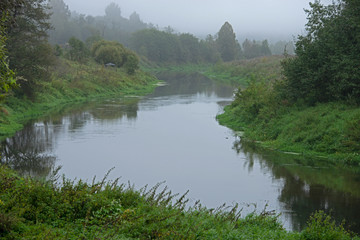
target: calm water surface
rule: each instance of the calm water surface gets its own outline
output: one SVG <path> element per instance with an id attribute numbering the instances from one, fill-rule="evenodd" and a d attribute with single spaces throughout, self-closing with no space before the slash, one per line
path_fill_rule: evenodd
<path id="1" fill-rule="evenodd" d="M 243 141 L 227 128 L 219 125 L 215 118 L 232 99 L 233 88 L 216 84 L 199 75 L 172 75 L 158 77 L 167 81 L 168 85 L 157 88 L 153 94 L 146 97 L 133 97 L 92 102 L 67 109 L 62 109 L 57 113 L 29 124 L 19 133 L 3 142 L 4 161 L 23 173 L 40 176 L 47 176 L 52 169 L 62 165 L 61 172 L 68 178 L 92 181 L 94 175 L 100 180 L 110 168 L 115 167 L 108 178 L 113 179 L 121 176 L 123 182 L 129 181 L 138 188 L 147 185 L 151 186 L 163 181 L 174 192 L 183 193 L 190 189 L 189 198 L 193 204 L 198 199 L 209 208 L 217 207 L 226 202 L 229 206 L 239 202 L 244 208 L 244 215 L 254 210 L 254 205 L 260 212 L 267 204 L 267 210 L 273 210 L 282 214 L 280 218 L 287 229 L 298 230 L 302 229 L 311 213 L 320 209 L 330 211 L 339 220 L 345 218 L 355 231 L 359 232 L 360 196 L 360 176 L 351 172 L 341 171 L 318 161 L 259 149 L 252 144 Z"/>

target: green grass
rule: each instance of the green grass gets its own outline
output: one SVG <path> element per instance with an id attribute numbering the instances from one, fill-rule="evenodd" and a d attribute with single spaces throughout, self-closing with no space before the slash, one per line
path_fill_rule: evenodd
<path id="1" fill-rule="evenodd" d="M 14 96 L 7 98 L 5 103 L 0 108 L 0 140 L 10 136 L 23 127 L 23 124 L 32 119 L 38 118 L 67 105 L 87 101 L 93 99 L 107 98 L 131 95 L 144 95 L 153 91 L 158 80 L 151 75 L 143 71 L 138 71 L 132 75 L 127 74 L 125 70 L 112 68 L 105 68 L 104 66 L 91 62 L 84 64 L 79 63 L 60 58 L 53 69 L 50 69 L 53 73 L 50 81 L 40 83 L 38 90 L 35 94 L 34 99 L 30 100 L 25 97 L 20 98 Z"/>
<path id="2" fill-rule="evenodd" d="M 265 211 L 259 214 L 251 214 L 247 216 L 241 216 L 241 210 L 238 209 L 237 205 L 231 208 L 221 207 L 217 209 L 207 209 L 198 202 L 188 209 L 186 195 L 176 195 L 159 184 L 149 189 L 145 187 L 139 190 L 134 189 L 131 185 L 120 184 L 118 180 L 107 181 L 106 176 L 100 181 L 94 181 L 90 184 L 80 181 L 74 182 L 64 178 L 60 181 L 55 178 L 47 180 L 39 180 L 27 177 L 22 177 L 3 165 L 0 168 L 0 239 L 7 239 L 336 239 L 360 239 L 347 231 L 341 226 L 336 226 L 332 219 L 320 212 L 316 214 L 310 219 L 308 227 L 301 233 L 285 231 L 278 221 L 277 217 Z"/>
<path id="3" fill-rule="evenodd" d="M 214 80 L 233 85 L 242 87 L 246 87 L 251 79 L 256 78 L 260 79 L 264 79 L 270 82 L 274 81 L 281 73 L 281 61 L 285 58 L 282 56 L 269 56 L 267 57 L 261 57 L 248 60 L 243 60 L 226 63 L 219 63 L 212 67 L 205 70 L 204 75 Z"/>
<path id="4" fill-rule="evenodd" d="M 331 161 L 340 165 L 351 166 L 360 166 L 360 135 L 359 130 L 360 108 L 340 103 L 328 103 L 306 108 L 287 107 L 279 114 L 272 118 L 263 118 L 257 117 L 251 121 L 246 120 L 248 113 L 243 111 L 242 107 L 235 105 L 229 106 L 225 109 L 225 113 L 217 117 L 221 125 L 225 125 L 235 130 L 241 130 L 245 132 L 245 137 L 252 140 L 261 142 L 262 146 L 287 152 L 294 152 Z"/>

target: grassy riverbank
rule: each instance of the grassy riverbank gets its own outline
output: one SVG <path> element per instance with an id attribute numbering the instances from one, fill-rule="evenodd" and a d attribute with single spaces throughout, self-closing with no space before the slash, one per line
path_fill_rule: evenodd
<path id="1" fill-rule="evenodd" d="M 73 104 L 79 102 L 83 102 L 91 99 L 115 97 L 130 95 L 143 95 L 150 92 L 155 88 L 155 84 L 158 80 L 151 75 L 142 71 L 138 71 L 134 74 L 129 75 L 125 70 L 116 68 L 105 68 L 104 66 L 91 62 L 86 64 L 82 64 L 61 58 L 60 57 L 52 70 L 52 75 L 50 80 L 46 82 L 41 82 L 32 100 L 25 97 L 20 98 L 15 96 L 8 97 L 0 112 L 0 139 L 3 139 L 14 134 L 14 133 L 22 128 L 24 123 L 31 119 L 37 118 L 68 104 Z"/>
<path id="2" fill-rule="evenodd" d="M 247 61 L 234 62 L 215 67 L 213 71 L 220 79 L 222 70 L 226 79 L 235 74 L 239 80 L 238 85 L 247 87 L 237 94 L 232 104 L 225 108 L 225 113 L 218 116 L 219 123 L 237 131 L 244 131 L 243 136 L 250 140 L 255 141 L 266 147 L 286 152 L 293 152 L 329 160 L 342 165 L 355 166 L 360 166 L 360 133 L 359 128 L 360 110 L 358 106 L 342 102 L 321 103 L 314 106 L 307 106 L 300 103 L 292 104 L 282 100 L 274 91 L 276 81 L 281 81 L 281 61 L 284 57 L 266 57 Z"/>
<path id="3" fill-rule="evenodd" d="M 240 106 L 235 103 L 225 108 L 225 113 L 217 117 L 220 123 L 229 127 L 237 131 L 244 131 L 244 136 L 249 139 L 257 141 L 263 146 L 287 152 L 294 152 L 309 156 L 329 160 L 342 165 L 353 166 L 359 166 L 360 162 L 359 130 L 360 108 L 337 103 L 320 104 L 316 106 L 303 108 L 289 107 L 281 110 L 277 109 L 282 112 L 271 118 L 266 118 L 258 117 L 254 119 L 249 118 L 248 114 Z"/>
<path id="4" fill-rule="evenodd" d="M 56 183 L 56 180 L 39 180 L 21 177 L 5 166 L 0 166 L 0 239 L 360 239 L 345 231 L 342 226 L 336 227 L 331 219 L 321 213 L 316 214 L 310 219 L 308 227 L 302 233 L 287 232 L 271 213 L 264 211 L 260 214 L 251 214 L 245 217 L 236 207 L 232 208 L 207 209 L 199 203 L 189 209 L 185 207 L 187 203 L 186 195 L 180 196 L 174 195 L 166 189 L 158 185 L 150 189 L 137 190 L 130 186 L 121 184 L 117 181 L 107 181 L 106 177 L 100 181 L 89 184 L 81 181 L 75 182 L 65 179 Z"/>

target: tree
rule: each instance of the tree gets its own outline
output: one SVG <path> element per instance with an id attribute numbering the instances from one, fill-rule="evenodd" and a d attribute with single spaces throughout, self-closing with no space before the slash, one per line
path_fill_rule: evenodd
<path id="1" fill-rule="evenodd" d="M 124 66 L 127 71 L 128 74 L 134 74 L 135 72 L 139 67 L 139 59 L 136 54 L 130 51 L 127 51 L 126 58 Z"/>
<path id="2" fill-rule="evenodd" d="M 85 44 L 85 43 L 78 39 L 74 37 L 73 37 L 69 39 L 69 48 L 70 46 L 69 52 L 69 56 L 70 60 L 81 62 L 85 62 L 87 58 L 88 58 L 90 54 L 88 49 Z"/>
<path id="3" fill-rule="evenodd" d="M 287 80 L 285 86 L 287 90 L 289 98 L 295 101 L 300 99 L 309 104 L 314 104 L 317 102 L 323 102 L 343 100 L 350 100 L 354 102 L 360 103 L 360 69 L 358 64 L 360 60 L 360 2 L 355 0 L 340 0 L 339 2 L 326 6 L 322 5 L 319 0 L 309 4 L 311 9 L 306 11 L 308 18 L 308 22 L 306 25 L 307 35 L 298 37 L 296 44 L 296 58 L 290 58 L 283 63 L 284 74 Z"/>
<path id="4" fill-rule="evenodd" d="M 155 29 L 145 29 L 132 34 L 131 47 L 138 53 L 146 57 L 151 61 L 158 62 L 182 62 L 181 54 L 181 50 L 180 41 L 177 35 Z"/>
<path id="5" fill-rule="evenodd" d="M 118 67 L 124 67 L 129 74 L 133 74 L 139 67 L 139 60 L 136 54 L 128 49 L 127 49 L 121 44 L 117 42 L 113 41 L 109 41 L 101 40 L 101 41 L 94 43 L 92 49 L 92 53 L 95 59 L 98 63 L 105 64 L 110 63 L 114 64 Z"/>
<path id="6" fill-rule="evenodd" d="M 179 37 L 180 44 L 182 56 L 182 61 L 187 62 L 191 62 L 195 63 L 200 61 L 200 49 L 199 40 L 194 36 L 190 34 L 181 34 L 177 37 Z"/>
<path id="7" fill-rule="evenodd" d="M 213 63 L 218 62 L 221 58 L 220 54 L 218 51 L 217 47 L 216 42 L 213 36 L 209 34 L 206 38 L 205 40 L 201 40 L 200 43 L 200 54 L 203 61 Z"/>
<path id="8" fill-rule="evenodd" d="M 107 41 L 103 40 L 93 44 L 92 50 L 92 54 L 97 62 L 103 64 L 112 63 L 116 65 L 118 67 L 122 67 L 125 62 L 125 49 L 122 44 L 112 41 Z"/>
<path id="9" fill-rule="evenodd" d="M 65 4 L 63 0 L 50 0 L 49 3 L 50 11 L 51 13 L 50 22 L 53 28 L 49 32 L 49 41 L 53 44 L 63 44 L 67 42 L 71 36 L 72 30 L 71 32 L 70 18 L 71 14 L 69 9 L 67 5 Z"/>
<path id="10" fill-rule="evenodd" d="M 3 16 L 7 15 L 6 23 L 4 22 L 1 23 L 5 24 L 8 28 L 9 26 L 9 24 L 14 24 L 16 15 L 17 15 L 17 12 L 21 9 L 25 2 L 25 0 L 4 0 L 0 1 L 0 17 L 5 17 Z"/>
<path id="11" fill-rule="evenodd" d="M 17 13 L 13 15 L 16 23 L 8 27 L 8 38 L 9 38 L 7 46 L 9 55 L 10 68 L 16 70 L 17 74 L 25 79 L 25 81 L 19 81 L 22 92 L 31 97 L 34 89 L 39 87 L 40 81 L 46 81 L 50 79 L 47 69 L 53 61 L 52 47 L 48 44 L 47 37 L 47 33 L 50 28 L 49 20 L 50 14 L 47 7 L 47 0 L 26 0 L 15 12 Z"/>
<path id="12" fill-rule="evenodd" d="M 230 61 L 234 60 L 239 57 L 241 49 L 236 39 L 236 36 L 231 25 L 227 22 L 225 22 L 225 23 L 221 28 L 218 34 L 217 43 L 218 48 L 222 58 L 225 61 Z"/>
<path id="13" fill-rule="evenodd" d="M 17 87 L 16 82 L 15 73 L 9 68 L 9 64 L 8 59 L 6 47 L 6 41 L 7 41 L 5 24 L 6 20 L 6 16 L 4 13 L 3 15 L 0 22 L 0 103 L 1 103 L 10 89 L 15 87 L 16 85 Z"/>
<path id="14" fill-rule="evenodd" d="M 263 40 L 261 46 L 261 56 L 269 56 L 271 55 L 271 51 L 269 47 L 268 41 L 267 40 Z"/>

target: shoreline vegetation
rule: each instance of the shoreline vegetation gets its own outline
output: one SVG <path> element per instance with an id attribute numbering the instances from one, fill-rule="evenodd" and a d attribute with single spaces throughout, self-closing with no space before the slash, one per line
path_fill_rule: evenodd
<path id="1" fill-rule="evenodd" d="M 20 98 L 15 96 L 8 97 L 0 109 L 0 141 L 11 136 L 21 129 L 26 122 L 41 117 L 67 105 L 81 103 L 96 99 L 116 97 L 124 97 L 134 95 L 145 95 L 152 92 L 156 87 L 159 81 L 152 75 L 143 71 L 137 71 L 133 74 L 128 74 L 125 70 L 118 68 L 106 67 L 95 62 L 81 63 L 63 58 L 57 58 L 57 64 L 53 67 L 51 80 L 46 82 L 41 82 L 40 91 L 35 93 L 33 99 L 24 96 Z"/>
<path id="2" fill-rule="evenodd" d="M 300 239 L 360 239 L 354 234 L 345 230 L 344 225 L 336 225 L 333 220 L 322 212 L 318 212 L 312 215 L 308 222 L 308 226 L 301 232 L 290 232 L 285 230 L 274 213 L 265 209 L 260 213 L 252 213 L 246 216 L 242 216 L 238 205 L 230 207 L 222 206 L 216 209 L 208 209 L 197 202 L 191 207 L 187 207 L 186 193 L 182 195 L 174 194 L 160 183 L 149 189 L 146 186 L 138 191 L 130 184 L 120 184 L 118 179 L 107 181 L 108 172 L 100 182 L 95 180 L 90 184 L 80 180 L 76 182 L 63 177 L 60 181 L 56 173 L 48 179 L 37 179 L 19 176 L 16 172 L 1 164 L 0 169 L 0 235 L 2 239 Z"/>
<path id="3" fill-rule="evenodd" d="M 281 81 L 281 62 L 287 59 L 284 57 L 262 57 L 249 62 L 227 63 L 215 67 L 213 73 L 218 78 L 222 77 L 220 69 L 228 72 L 228 76 L 235 73 L 240 80 L 242 75 L 245 80 L 247 87 L 240 87 L 236 94 L 232 103 L 224 108 L 224 113 L 217 116 L 219 123 L 242 133 L 241 137 L 257 143 L 263 147 L 287 153 L 289 152 L 317 159 L 326 160 L 336 165 L 348 167 L 358 172 L 360 164 L 360 152 L 358 122 L 360 118 L 360 108 L 356 105 L 349 104 L 344 101 L 337 101 L 325 103 L 320 103 L 310 106 L 301 103 L 293 104 L 282 101 L 274 96 L 273 89 L 276 81 Z M 238 85 L 243 86 L 244 81 L 240 81 Z"/>

